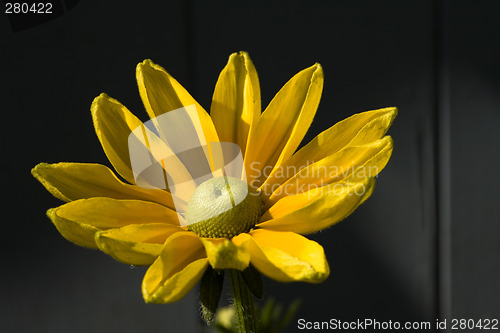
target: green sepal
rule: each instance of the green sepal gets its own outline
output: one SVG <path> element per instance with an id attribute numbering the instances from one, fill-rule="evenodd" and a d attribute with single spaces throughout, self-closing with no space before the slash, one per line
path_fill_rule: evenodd
<path id="1" fill-rule="evenodd" d="M 215 270 L 211 267 L 209 265 L 201 280 L 200 287 L 200 301 L 202 316 L 206 323 L 210 325 L 214 318 L 216 313 L 217 309 L 223 286 L 224 276 L 224 270 Z"/>
<path id="2" fill-rule="evenodd" d="M 263 287 L 263 281 L 261 273 L 250 264 L 245 270 L 241 272 L 245 282 L 247 286 L 252 293 L 255 297 L 261 300 L 263 299 L 264 292 Z"/>

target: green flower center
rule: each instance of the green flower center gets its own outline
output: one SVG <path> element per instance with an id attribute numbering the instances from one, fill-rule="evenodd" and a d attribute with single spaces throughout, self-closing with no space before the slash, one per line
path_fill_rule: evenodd
<path id="1" fill-rule="evenodd" d="M 258 221 L 262 214 L 262 200 L 259 192 L 240 179 L 232 177 L 217 177 L 206 181 L 199 185 L 193 193 L 187 205 L 185 216 L 189 230 L 193 231 L 201 237 L 214 238 L 219 238 L 221 237 L 230 238 L 242 233 L 250 231 Z"/>

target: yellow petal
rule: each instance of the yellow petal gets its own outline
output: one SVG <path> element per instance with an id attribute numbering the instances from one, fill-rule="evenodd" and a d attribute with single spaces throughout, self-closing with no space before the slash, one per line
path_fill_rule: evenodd
<path id="1" fill-rule="evenodd" d="M 355 118 L 352 122 L 356 122 L 356 125 L 349 124 L 345 124 L 345 125 L 354 127 L 358 126 L 362 126 L 362 127 L 356 134 L 352 139 L 350 139 L 347 145 L 352 146 L 360 145 L 368 143 L 380 138 L 385 135 L 392 124 L 394 120 L 398 113 L 398 109 L 395 107 L 390 107 L 367 112 L 369 117 L 373 117 L 375 118 L 369 121 L 363 126 L 363 123 L 366 119 L 360 122 L 360 120 Z M 373 112 L 373 114 L 369 113 Z"/>
<path id="2" fill-rule="evenodd" d="M 235 243 L 228 239 L 223 238 L 218 239 L 200 238 L 204 246 L 211 266 L 215 269 L 236 269 L 241 271 L 247 268 L 249 264 L 250 257 L 246 243 L 236 245 Z"/>
<path id="3" fill-rule="evenodd" d="M 356 182 L 360 182 L 367 177 L 373 177 L 383 170 L 387 164 L 391 156 L 392 156 L 393 148 L 392 138 L 385 136 L 390 140 L 390 144 L 388 144 L 360 167 L 346 177 L 343 181 Z"/>
<path id="4" fill-rule="evenodd" d="M 269 196 L 269 199 L 266 202 L 266 208 L 270 207 L 280 199 L 286 196 L 302 193 L 314 187 L 321 187 L 328 184 L 342 180 L 352 175 L 351 181 L 358 181 L 370 177 L 375 177 L 383 169 L 392 153 L 393 142 L 389 135 L 379 140 L 360 146 L 348 146 L 334 154 L 307 166 L 298 171 L 294 176 L 290 178 L 279 187 L 270 196 L 268 195 L 274 189 L 270 186 L 268 191 L 267 187 L 261 187 L 263 197 Z M 290 177 L 284 171 L 283 178 Z M 278 180 L 278 172 L 273 176 Z M 378 155 L 377 159 L 371 159 Z"/>
<path id="5" fill-rule="evenodd" d="M 221 142 L 232 142 L 238 144 L 244 155 L 249 132 L 252 126 L 256 124 L 260 115 L 260 88 L 257 73 L 253 64 L 250 58 L 246 52 L 239 52 L 231 55 L 226 66 L 222 71 L 217 82 L 214 93 L 210 113 Z"/>
<path id="6" fill-rule="evenodd" d="M 130 183 L 134 185 L 134 178 L 130 162 L 130 157 L 128 147 L 128 137 L 133 130 L 142 124 L 140 120 L 133 115 L 126 107 L 116 100 L 111 98 L 105 94 L 102 94 L 95 98 L 92 104 L 91 109 L 95 130 L 107 157 L 117 172 Z"/>
<path id="7" fill-rule="evenodd" d="M 98 248 L 95 242 L 95 234 L 101 230 L 91 225 L 74 221 L 68 220 L 64 218 L 57 215 L 57 208 L 53 209 L 49 209 L 47 212 L 47 215 L 51 220 L 61 235 L 67 240 L 79 246 L 95 249 Z"/>
<path id="8" fill-rule="evenodd" d="M 94 226 L 100 229 L 107 229 L 125 226 L 131 224 L 163 223 L 179 226 L 178 214 L 174 211 L 161 205 L 155 203 L 137 200 L 122 200 L 100 197 L 93 198 L 76 200 L 58 207 L 54 209 L 58 216 L 69 220 Z"/>
<path id="9" fill-rule="evenodd" d="M 117 199 L 135 199 L 155 202 L 171 208 L 175 208 L 173 202 L 171 194 L 163 190 L 153 189 L 144 189 L 137 186 L 127 184 L 120 181 L 112 171 L 104 165 L 85 163 L 60 163 L 54 164 L 40 163 L 32 169 L 33 176 L 39 180 L 48 191 L 58 198 L 67 202 L 80 199 L 84 199 L 94 197 L 107 197 Z"/>
<path id="10" fill-rule="evenodd" d="M 209 115 L 189 93 L 169 74 L 160 66 L 154 63 L 150 60 L 146 60 L 138 64 L 136 72 L 137 81 L 141 98 L 150 117 L 153 118 L 170 111 L 183 107 L 191 105 L 195 105 L 207 143 L 219 141 L 213 122 Z"/>
<path id="11" fill-rule="evenodd" d="M 252 264 L 263 274 L 275 280 L 283 282 L 301 281 L 312 283 L 318 283 L 324 281 L 329 275 L 329 267 L 323 249 L 319 244 L 293 232 L 280 232 L 265 230 L 255 230 L 249 233 L 253 237 L 249 244 Z"/>
<path id="12" fill-rule="evenodd" d="M 284 168 L 289 167 L 298 169 L 307 164 L 311 164 L 335 153 L 346 146 L 358 146 L 373 142 L 383 137 L 393 122 L 398 112 L 397 108 L 393 107 L 380 109 L 356 114 L 338 123 L 321 133 L 299 150 L 283 164 Z M 268 179 L 271 184 L 273 179 Z"/>
<path id="13" fill-rule="evenodd" d="M 108 229 L 122 227 L 131 224 L 162 223 L 177 226 L 179 225 L 178 216 L 176 212 L 161 205 L 155 203 L 136 200 L 119 200 L 108 198 L 96 197 L 94 198 L 77 200 L 49 210 L 47 214 L 63 237 L 76 244 L 84 247 L 97 248 L 95 241 L 95 235 L 98 231 Z"/>
<path id="14" fill-rule="evenodd" d="M 128 264 L 135 265 L 149 265 L 153 263 L 159 255 L 167 238 L 177 232 L 183 231 L 183 229 L 177 226 L 160 223 L 150 224 L 130 225 L 119 228 L 115 228 L 98 232 L 95 237 L 96 243 L 100 250 L 108 254 L 118 261 Z"/>
<path id="15" fill-rule="evenodd" d="M 160 255 L 156 260 L 149 268 L 144 277 L 142 286 L 143 296 L 147 303 L 170 303 L 179 300 L 187 294 L 201 278 L 208 264 L 208 262 L 203 245 L 198 236 L 191 232 L 179 232 L 169 237 Z"/>
<path id="16" fill-rule="evenodd" d="M 295 75 L 276 95 L 262 114 L 254 130 L 250 133 L 245 160 L 245 164 L 248 175 L 248 179 L 253 186 L 259 186 L 265 178 L 264 170 L 278 166 L 296 150 L 308 129 L 313 119 L 320 101 L 323 85 L 323 72 L 320 64 L 316 64 Z"/>
<path id="17" fill-rule="evenodd" d="M 326 228 L 340 221 L 349 215 L 363 202 L 371 195 L 375 182 L 373 178 L 368 178 L 363 181 L 358 183 L 348 182 L 340 182 L 334 183 L 318 188 L 314 188 L 304 193 L 285 197 L 280 200 L 264 213 L 257 227 L 269 230 L 286 231 L 291 231 L 302 234 L 312 233 Z"/>

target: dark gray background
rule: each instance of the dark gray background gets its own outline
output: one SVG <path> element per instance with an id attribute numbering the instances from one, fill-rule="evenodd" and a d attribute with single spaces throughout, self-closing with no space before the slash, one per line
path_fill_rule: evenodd
<path id="1" fill-rule="evenodd" d="M 388 106 L 399 106 L 400 113 L 390 132 L 395 142 L 394 154 L 387 168 L 381 173 L 374 195 L 345 222 L 311 237 L 324 245 L 333 273 L 323 285 L 281 284 L 266 279 L 266 293 L 286 304 L 299 297 L 303 302 L 296 318 L 321 321 L 337 318 L 343 321 L 368 318 L 397 321 L 431 321 L 455 318 L 475 319 L 500 318 L 500 149 L 500 0 L 407 0 L 261 1 L 246 3 L 235 1 L 143 1 L 139 2 L 82 0 L 67 13 L 44 24 L 14 32 L 6 15 L 0 14 L 0 65 L 2 113 L 2 202 L 0 328 L 1 332 L 195 332 L 200 327 L 196 289 L 180 302 L 172 305 L 144 305 L 139 287 L 146 268 L 130 268 L 97 251 L 80 248 L 64 240 L 45 216 L 46 209 L 61 204 L 30 176 L 30 169 L 39 162 L 96 162 L 109 165 L 95 135 L 89 109 L 92 99 L 102 91 L 119 100 L 138 116 L 146 120 L 135 82 L 135 65 L 147 57 L 164 66 L 208 110 L 217 76 L 232 51 L 248 50 L 260 75 L 263 107 L 293 74 L 319 61 L 325 70 L 325 87 L 319 110 L 305 142 L 341 119 L 358 112 Z M 297 331 L 295 320 L 288 331 Z"/>

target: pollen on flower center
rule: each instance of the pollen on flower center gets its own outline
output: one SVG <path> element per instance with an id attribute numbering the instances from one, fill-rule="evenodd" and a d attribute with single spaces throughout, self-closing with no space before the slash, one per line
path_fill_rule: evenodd
<path id="1" fill-rule="evenodd" d="M 250 231 L 255 225 L 262 214 L 262 200 L 259 192 L 240 179 L 232 177 L 217 177 L 206 181 L 199 185 L 193 193 L 186 207 L 185 218 L 188 224 L 188 228 L 193 231 L 201 237 L 216 238 L 223 237 L 230 238 L 242 233 Z"/>

